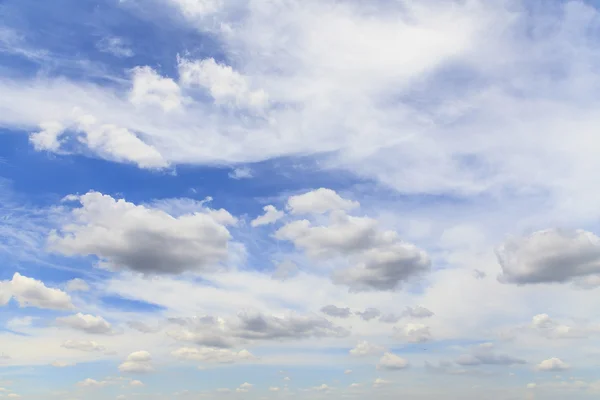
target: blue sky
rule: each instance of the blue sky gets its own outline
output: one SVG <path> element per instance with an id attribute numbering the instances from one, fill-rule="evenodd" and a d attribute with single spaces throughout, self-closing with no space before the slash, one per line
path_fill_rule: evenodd
<path id="1" fill-rule="evenodd" d="M 598 136 L 600 7 L 595 1 L 452 0 L 397 1 L 261 0 L 0 0 L 0 398 L 15 399 L 322 399 L 362 398 L 461 399 L 593 399 L 599 394 L 600 312 L 595 306 L 600 283 L 599 199 L 594 171 L 600 169 Z"/>

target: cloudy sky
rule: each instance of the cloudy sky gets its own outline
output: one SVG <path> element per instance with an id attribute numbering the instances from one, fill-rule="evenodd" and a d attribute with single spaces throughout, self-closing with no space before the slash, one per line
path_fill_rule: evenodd
<path id="1" fill-rule="evenodd" d="M 532 400 L 595 399 L 600 395 L 600 197 L 597 173 L 600 169 L 600 2 L 593 0 L 1 0 L 0 5 L 0 398 L 29 400 L 356 399 Z"/>

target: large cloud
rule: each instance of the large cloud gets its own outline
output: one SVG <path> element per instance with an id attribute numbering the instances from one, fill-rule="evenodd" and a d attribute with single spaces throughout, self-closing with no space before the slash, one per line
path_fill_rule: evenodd
<path id="1" fill-rule="evenodd" d="M 46 309 L 63 310 L 73 309 L 74 307 L 68 294 L 58 289 L 46 287 L 44 283 L 38 280 L 26 277 L 16 272 L 11 281 L 0 281 L 0 306 L 6 304 L 12 297 L 19 303 L 20 307 L 34 307 Z"/>
<path id="2" fill-rule="evenodd" d="M 590 232 L 581 230 L 571 231 L 555 229 L 551 229 L 532 233 L 527 237 L 510 239 L 497 249 L 498 260 L 502 268 L 502 274 L 499 279 L 503 282 L 518 284 L 554 283 L 561 283 L 568 282 L 576 278 L 600 273 L 600 238 Z"/>
<path id="3" fill-rule="evenodd" d="M 63 226 L 61 232 L 52 232 L 49 238 L 49 244 L 52 249 L 67 255 L 96 255 L 103 264 L 115 269 L 125 268 L 146 274 L 176 274 L 188 271 L 202 272 L 212 270 L 227 258 L 230 235 L 226 225 L 235 223 L 236 219 L 224 210 L 205 210 L 192 214 L 187 214 L 175 217 L 159 209 L 134 204 L 95 192 L 90 192 L 77 198 L 82 206 L 73 210 L 73 222 Z"/>

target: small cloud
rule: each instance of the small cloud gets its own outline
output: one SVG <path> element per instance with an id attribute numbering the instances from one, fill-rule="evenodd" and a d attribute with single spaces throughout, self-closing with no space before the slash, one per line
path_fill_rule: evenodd
<path id="1" fill-rule="evenodd" d="M 97 42 L 96 46 L 98 50 L 102 52 L 111 54 L 117 57 L 126 58 L 134 56 L 134 52 L 128 47 L 123 39 L 118 37 L 106 37 Z"/>
<path id="2" fill-rule="evenodd" d="M 243 179 L 248 179 L 253 177 L 253 171 L 248 167 L 238 167 L 240 168 L 236 168 L 227 175 L 232 179 L 238 180 Z"/>

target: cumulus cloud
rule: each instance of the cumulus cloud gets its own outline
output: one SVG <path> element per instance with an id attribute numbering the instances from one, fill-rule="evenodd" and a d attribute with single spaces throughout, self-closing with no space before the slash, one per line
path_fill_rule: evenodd
<path id="1" fill-rule="evenodd" d="M 546 314 L 537 314 L 532 319 L 532 325 L 534 329 L 546 337 L 552 339 L 566 339 L 583 338 L 594 332 L 594 329 L 579 327 L 574 327 L 560 323 L 552 319 Z"/>
<path id="2" fill-rule="evenodd" d="M 264 214 L 251 221 L 251 226 L 256 227 L 264 225 L 273 224 L 284 216 L 284 212 L 277 210 L 273 205 L 268 205 L 262 208 L 265 212 Z"/>
<path id="3" fill-rule="evenodd" d="M 254 89 L 246 77 L 236 71 L 230 66 L 218 63 L 212 58 L 194 61 L 185 59 L 179 59 L 179 66 L 180 83 L 186 87 L 199 87 L 207 90 L 214 100 L 216 104 L 244 108 L 259 110 L 266 108 L 269 102 L 267 93 L 262 89 Z"/>
<path id="4" fill-rule="evenodd" d="M 361 312 L 362 311 L 355 312 L 355 314 L 360 316 L 360 318 L 366 321 L 369 321 L 378 317 L 382 314 L 381 313 L 378 309 L 374 308 L 368 308 L 363 311 Z"/>
<path id="5" fill-rule="evenodd" d="M 256 358 L 247 350 L 234 351 L 226 349 L 208 347 L 196 348 L 184 347 L 176 350 L 171 353 L 174 357 L 184 360 L 195 361 L 210 363 L 221 363 L 226 364 L 252 360 Z"/>
<path id="6" fill-rule="evenodd" d="M 66 287 L 65 287 L 68 292 L 75 292 L 79 291 L 82 292 L 86 292 L 90 290 L 90 288 L 88 284 L 83 280 L 79 278 L 75 278 L 67 282 Z"/>
<path id="7" fill-rule="evenodd" d="M 88 352 L 99 351 L 104 351 L 105 347 L 101 345 L 94 341 L 82 340 L 66 340 L 62 345 L 62 347 L 68 349 L 84 351 Z"/>
<path id="8" fill-rule="evenodd" d="M 426 272 L 430 269 L 430 260 L 426 253 L 411 244 L 401 241 L 396 232 L 387 230 L 379 230 L 377 221 L 367 217 L 353 217 L 340 210 L 330 212 L 328 226 L 315 226 L 308 220 L 296 220 L 285 225 L 276 231 L 275 238 L 293 242 L 296 247 L 303 250 L 314 259 L 323 259 L 343 257 L 354 263 L 352 267 L 335 271 L 332 277 L 335 283 L 346 285 L 355 291 L 370 290 L 394 290 L 403 282 Z"/>
<path id="9" fill-rule="evenodd" d="M 494 346 L 490 343 L 486 343 L 477 346 L 471 349 L 471 353 L 462 355 L 456 360 L 457 364 L 465 366 L 484 365 L 510 365 L 525 364 L 526 362 L 519 358 L 503 354 L 497 354 L 494 350 Z"/>
<path id="10" fill-rule="evenodd" d="M 99 381 L 89 378 L 86 379 L 77 383 L 77 387 L 78 386 L 86 388 L 101 388 L 109 385 L 111 382 L 105 380 L 103 381 Z"/>
<path id="11" fill-rule="evenodd" d="M 315 315 L 300 315 L 296 313 L 289 313 L 283 317 L 269 316 L 254 312 L 243 312 L 238 314 L 237 320 L 233 322 L 232 327 L 234 334 L 238 337 L 246 339 L 264 340 L 283 339 L 299 339 L 313 337 L 345 337 L 350 333 L 346 329 L 335 325 L 326 319 Z"/>
<path id="12" fill-rule="evenodd" d="M 328 315 L 332 317 L 343 318 L 348 318 L 352 314 L 350 309 L 346 307 L 341 308 L 334 305 L 328 305 L 321 308 L 321 312 Z"/>
<path id="13" fill-rule="evenodd" d="M 385 352 L 385 347 L 373 344 L 366 341 L 362 341 L 357 344 L 355 348 L 354 348 L 349 351 L 350 355 L 359 357 L 377 355 L 381 354 Z"/>
<path id="14" fill-rule="evenodd" d="M 569 369 L 569 365 L 564 362 L 558 358 L 550 358 L 539 363 L 536 367 L 539 371 L 551 372 L 556 371 L 563 371 Z"/>
<path id="15" fill-rule="evenodd" d="M 322 214 L 330 211 L 339 210 L 349 211 L 360 206 L 358 202 L 345 199 L 340 196 L 333 190 L 325 188 L 320 188 L 300 195 L 290 196 L 287 202 L 287 209 L 293 214 Z"/>
<path id="16" fill-rule="evenodd" d="M 207 210 L 175 217 L 159 209 L 131 203 L 122 199 L 118 200 L 94 191 L 78 197 L 81 207 L 72 210 L 72 222 L 63 226 L 60 232 L 53 231 L 48 239 L 50 248 L 65 255 L 96 255 L 104 265 L 114 269 L 128 269 L 146 274 L 177 274 L 187 271 L 204 272 L 216 269 L 219 263 L 228 257 L 228 243 L 231 236 L 225 225 L 235 224 L 236 219 L 224 210 Z"/>
<path id="17" fill-rule="evenodd" d="M 179 86 L 173 79 L 160 76 L 157 72 L 150 67 L 146 66 L 142 67 L 135 67 L 132 71 L 132 87 L 129 98 L 132 103 L 138 106 L 147 105 L 156 105 L 168 112 L 180 108 L 183 101 L 181 91 Z"/>
<path id="18" fill-rule="evenodd" d="M 124 362 L 118 366 L 119 371 L 126 373 L 148 373 L 154 371 L 152 364 L 152 358 L 149 352 L 145 351 L 138 351 L 130 354 Z"/>
<path id="19" fill-rule="evenodd" d="M 7 304 L 12 297 L 18 302 L 20 307 L 33 307 L 45 309 L 62 310 L 69 310 L 74 308 L 69 295 L 61 290 L 53 288 L 49 288 L 41 281 L 26 277 L 16 272 L 10 281 L 0 281 L 0 306 Z"/>
<path id="20" fill-rule="evenodd" d="M 248 179 L 253 177 L 253 171 L 248 167 L 237 167 L 239 168 L 235 168 L 227 175 L 232 179 L 238 180 L 243 179 Z"/>
<path id="21" fill-rule="evenodd" d="M 426 342 L 431 340 L 431 336 L 430 329 L 428 326 L 421 324 L 409 323 L 400 331 L 396 330 L 395 336 L 405 339 L 409 342 L 414 343 L 421 343 Z"/>
<path id="22" fill-rule="evenodd" d="M 113 330 L 112 325 L 103 318 L 99 316 L 95 316 L 81 313 L 79 313 L 66 317 L 60 317 L 56 319 L 58 325 L 92 334 L 110 334 L 114 333 Z"/>
<path id="23" fill-rule="evenodd" d="M 43 151 L 59 152 L 63 151 L 63 145 L 71 139 L 76 139 L 79 144 L 83 144 L 91 151 L 98 156 L 105 159 L 120 162 L 134 163 L 141 168 L 152 169 L 166 168 L 169 164 L 158 151 L 155 147 L 144 142 L 134 133 L 128 129 L 112 124 L 103 123 L 94 116 L 86 113 L 76 107 L 64 121 L 45 121 L 40 124 L 40 131 L 30 134 L 30 141 L 36 150 Z"/>
<path id="24" fill-rule="evenodd" d="M 572 281 L 573 279 L 600 273 L 600 239 L 593 233 L 581 230 L 572 231 L 555 229 L 550 229 L 542 231 L 537 231 L 526 237 L 509 239 L 497 249 L 497 256 L 502 270 L 501 281 L 506 283 L 523 284 L 550 283 L 562 283 Z"/>
<path id="25" fill-rule="evenodd" d="M 379 361 L 377 365 L 377 369 L 392 370 L 401 370 L 407 368 L 409 365 L 408 361 L 392 353 L 387 352 L 383 355 Z"/>

